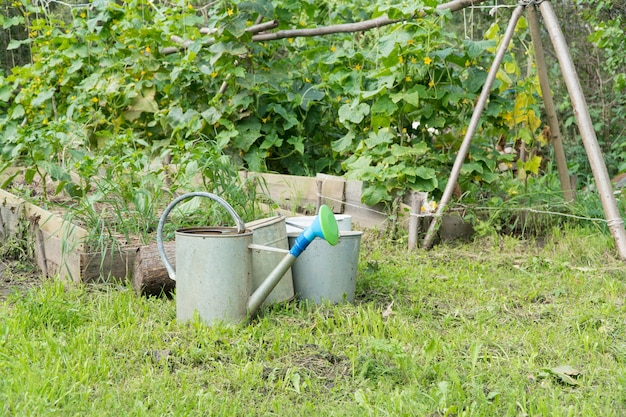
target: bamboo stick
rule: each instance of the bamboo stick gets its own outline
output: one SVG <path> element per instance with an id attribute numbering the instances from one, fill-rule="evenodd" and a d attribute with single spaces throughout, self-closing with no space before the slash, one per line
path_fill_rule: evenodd
<path id="1" fill-rule="evenodd" d="M 443 213 L 451 198 L 463 164 L 469 150 L 473 136 L 477 128 L 482 113 L 487 103 L 491 88 L 496 78 L 497 73 L 513 35 L 517 24 L 525 8 L 524 6 L 518 5 L 514 10 L 504 36 L 495 56 L 479 98 L 476 103 L 467 131 L 457 155 L 447 184 L 436 212 L 431 222 L 423 244 L 426 249 L 432 248 L 432 244 L 438 223 Z"/>
<path id="2" fill-rule="evenodd" d="M 550 129 L 550 140 L 553 147 L 563 196 L 566 201 L 574 201 L 575 197 L 575 193 L 572 187 L 566 161 L 559 124 L 557 113 L 554 103 L 547 70 L 543 45 L 539 25 L 539 21 L 535 7 L 529 6 L 527 10 L 532 42 L 535 52 L 535 58 L 546 114 L 547 115 Z"/>
<path id="3" fill-rule="evenodd" d="M 581 85 L 566 42 L 555 13 L 550 1 L 544 1 L 538 5 L 554 47 L 570 97 L 583 143 L 587 153 L 598 191 L 605 213 L 609 229 L 615 241 L 616 248 L 621 259 L 626 259 L 626 233 L 621 215 L 618 208 L 609 177 L 596 136 Z"/>

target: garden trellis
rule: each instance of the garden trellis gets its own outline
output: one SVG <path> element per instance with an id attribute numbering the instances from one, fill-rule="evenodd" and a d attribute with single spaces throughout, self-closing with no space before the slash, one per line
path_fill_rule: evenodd
<path id="1" fill-rule="evenodd" d="M 569 50 L 550 1 L 544 0 L 520 0 L 512 15 L 508 28 L 499 48 L 476 106 L 461 147 L 457 155 L 448 183 L 424 241 L 425 248 L 431 247 L 439 218 L 451 199 L 455 182 L 459 175 L 481 115 L 487 102 L 488 96 L 497 72 L 522 12 L 527 11 L 531 29 L 532 40 L 535 45 L 535 56 L 539 72 L 545 105 L 549 120 L 562 189 L 566 199 L 571 199 L 573 195 L 566 164 L 548 78 L 539 31 L 539 21 L 536 10 L 540 11 L 554 47 L 572 103 L 580 131 L 604 210 L 607 224 L 614 239 L 620 257 L 626 260 L 626 233 L 613 191 L 607 169 L 596 136 L 583 92 Z"/>

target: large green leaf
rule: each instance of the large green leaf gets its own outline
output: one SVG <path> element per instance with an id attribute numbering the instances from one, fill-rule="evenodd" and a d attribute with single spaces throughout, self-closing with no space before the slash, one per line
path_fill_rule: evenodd
<path id="1" fill-rule="evenodd" d="M 362 122 L 366 115 L 368 115 L 370 111 L 370 106 L 365 103 L 351 104 L 343 104 L 339 110 L 339 116 L 340 122 L 344 123 L 347 121 L 357 124 Z"/>

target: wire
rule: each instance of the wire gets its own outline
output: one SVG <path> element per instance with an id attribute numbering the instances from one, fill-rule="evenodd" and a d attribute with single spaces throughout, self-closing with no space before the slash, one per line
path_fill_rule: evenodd
<path id="1" fill-rule="evenodd" d="M 618 218 L 609 220 L 601 218 L 588 217 L 548 210 L 543 210 L 532 208 L 508 208 L 505 210 L 516 212 L 526 212 L 538 214 L 544 214 L 553 216 L 557 216 L 595 222 L 605 223 L 610 227 L 619 225 L 624 223 L 624 220 Z M 351 207 L 375 213 L 384 216 L 389 216 L 389 213 L 379 211 L 366 206 L 350 203 L 317 193 L 317 197 Z M 446 214 L 428 213 L 419 213 L 410 212 L 409 215 L 413 217 L 422 218 L 428 218 L 441 217 Z M 500 207 L 484 207 L 474 207 L 473 210 L 484 211 L 497 211 L 503 209 Z"/>

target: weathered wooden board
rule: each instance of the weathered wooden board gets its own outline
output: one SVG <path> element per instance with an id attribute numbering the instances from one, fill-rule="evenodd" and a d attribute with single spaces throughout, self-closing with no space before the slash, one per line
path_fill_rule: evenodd
<path id="1" fill-rule="evenodd" d="M 345 180 L 337 177 L 321 178 L 285 175 L 279 174 L 241 172 L 241 177 L 249 179 L 253 177 L 258 178 L 257 189 L 258 193 L 265 193 L 281 207 L 294 213 L 309 210 L 315 211 L 319 204 L 326 204 L 336 213 L 342 213 L 345 190 Z"/>

